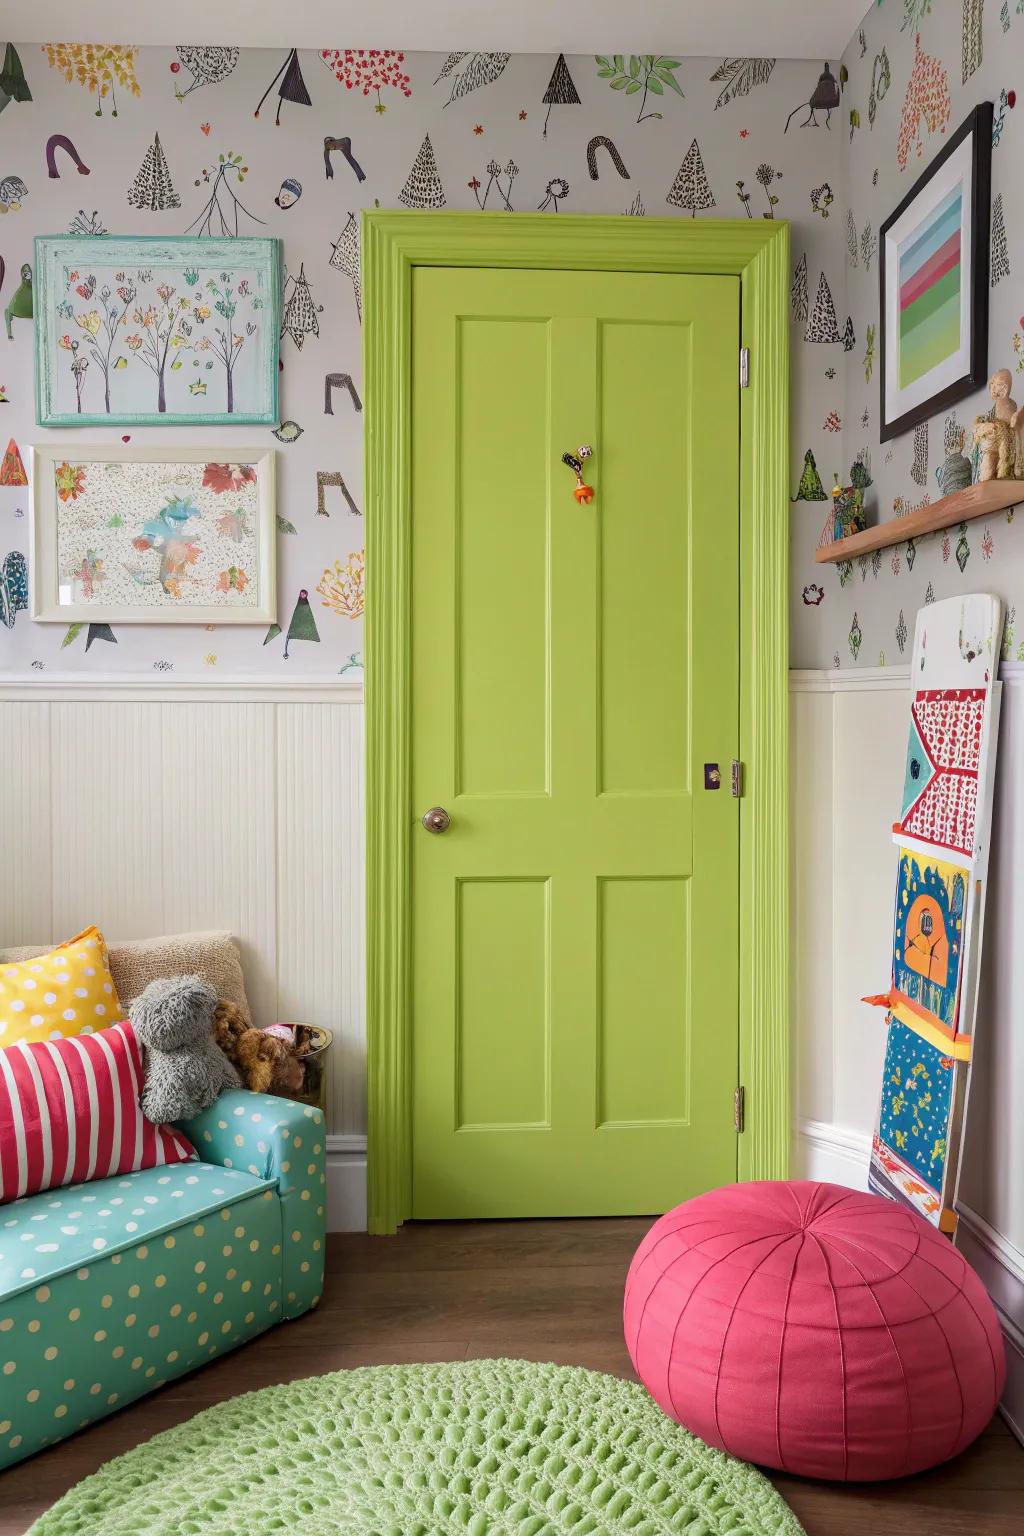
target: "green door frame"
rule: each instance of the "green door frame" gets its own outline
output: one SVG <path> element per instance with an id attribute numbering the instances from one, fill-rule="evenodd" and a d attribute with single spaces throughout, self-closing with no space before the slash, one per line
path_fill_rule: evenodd
<path id="1" fill-rule="evenodd" d="M 740 818 L 740 1081 L 745 1087 L 745 1129 L 738 1142 L 741 1179 L 786 1178 L 790 1149 L 788 795 L 789 227 L 781 221 L 374 210 L 362 213 L 366 510 L 366 742 L 368 1225 L 370 1233 L 392 1233 L 411 1211 L 410 840 L 416 824 L 410 801 L 410 612 L 411 594 L 410 377 L 413 267 L 435 265 L 736 275 L 741 279 L 741 343 L 750 353 L 749 386 L 740 395 L 741 637 L 740 750 L 745 769 Z"/>

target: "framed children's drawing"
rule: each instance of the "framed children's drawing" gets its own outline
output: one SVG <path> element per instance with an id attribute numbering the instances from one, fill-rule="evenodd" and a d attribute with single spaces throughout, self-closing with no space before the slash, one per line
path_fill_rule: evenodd
<path id="1" fill-rule="evenodd" d="M 41 426 L 275 424 L 278 420 L 278 356 L 281 302 L 280 241 L 268 238 L 207 238 L 37 236 L 35 241 L 36 420 Z"/>
<path id="2" fill-rule="evenodd" d="M 267 624 L 276 621 L 275 561 L 276 533 L 273 449 L 228 447 L 172 449 L 48 444 L 32 450 L 31 616 L 35 621 L 173 624 Z"/>
<path id="3" fill-rule="evenodd" d="M 993 108 L 990 102 L 977 105 L 879 230 L 879 254 L 881 371 L 880 438 L 884 441 L 906 431 L 985 384 L 987 375 L 991 165 Z"/>

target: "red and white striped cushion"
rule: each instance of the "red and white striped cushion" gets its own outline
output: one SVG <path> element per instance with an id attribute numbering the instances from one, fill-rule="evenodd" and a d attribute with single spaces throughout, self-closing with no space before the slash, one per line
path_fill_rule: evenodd
<path id="1" fill-rule="evenodd" d="M 0 1204 L 50 1188 L 107 1177 L 160 1165 L 187 1161 L 196 1154 L 187 1138 L 170 1126 L 154 1126 L 144 1117 L 139 1102 L 144 1080 L 141 1050 L 131 1023 L 124 1021 L 101 1031 L 44 1042 L 22 1041 L 0 1050 Z"/>

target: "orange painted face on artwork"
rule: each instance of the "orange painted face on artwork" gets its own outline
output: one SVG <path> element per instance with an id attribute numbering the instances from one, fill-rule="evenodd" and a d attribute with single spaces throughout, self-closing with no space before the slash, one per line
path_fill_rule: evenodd
<path id="1" fill-rule="evenodd" d="M 949 959 L 949 942 L 943 913 L 937 901 L 931 895 L 923 894 L 916 898 L 907 916 L 904 946 L 904 958 L 910 969 L 941 986 L 947 984 Z"/>

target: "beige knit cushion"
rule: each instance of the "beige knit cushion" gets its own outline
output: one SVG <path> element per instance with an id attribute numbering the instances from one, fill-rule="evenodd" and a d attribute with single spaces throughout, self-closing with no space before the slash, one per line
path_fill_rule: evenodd
<path id="1" fill-rule="evenodd" d="M 238 947 L 230 932 L 214 932 L 182 934 L 108 944 L 110 970 L 122 1004 L 125 1010 L 153 979 L 197 973 L 214 988 L 219 998 L 237 1004 L 245 1019 L 251 1023 L 251 1013 L 246 995 Z M 0 964 L 35 958 L 50 951 L 52 945 L 18 947 L 0 950 Z"/>

